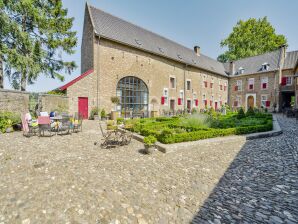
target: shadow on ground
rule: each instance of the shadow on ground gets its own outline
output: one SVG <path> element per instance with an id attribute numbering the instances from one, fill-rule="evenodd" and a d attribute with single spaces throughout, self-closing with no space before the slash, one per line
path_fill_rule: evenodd
<path id="1" fill-rule="evenodd" d="M 298 138 L 297 136 L 298 128 L 289 123 L 287 124 L 282 121 L 283 128 L 287 129 L 285 133 L 276 137 L 247 141 L 207 199 L 194 217 L 191 223 L 298 223 L 298 177 L 297 160 L 293 154 L 293 147 L 297 147 Z"/>

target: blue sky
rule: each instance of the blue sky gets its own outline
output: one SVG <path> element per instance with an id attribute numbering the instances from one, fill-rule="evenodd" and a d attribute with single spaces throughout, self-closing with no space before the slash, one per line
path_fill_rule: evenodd
<path id="1" fill-rule="evenodd" d="M 272 25 L 276 28 L 276 33 L 286 35 L 289 46 L 288 51 L 298 50 L 298 31 L 297 24 L 298 0 L 195 0 L 189 0 L 185 1 L 179 0 L 152 0 L 148 1 L 132 0 L 89 0 L 89 4 L 101 9 L 114 15 L 129 21 L 175 41 L 187 47 L 191 48 L 195 45 L 200 45 L 202 53 L 211 57 L 215 58 L 225 50 L 220 48 L 220 41 L 229 35 L 233 27 L 240 19 L 244 20 L 253 17 L 258 18 L 267 16 Z M 75 54 L 70 56 L 65 55 L 63 59 L 76 61 L 78 68 L 70 75 L 65 75 L 65 84 L 79 75 L 80 75 L 80 52 L 84 15 L 85 0 L 63 0 L 64 7 L 68 9 L 69 16 L 75 18 L 73 29 L 77 31 L 78 43 Z M 27 91 L 42 92 L 50 90 L 63 85 L 62 82 L 48 78 L 40 77 L 34 85 L 28 86 Z M 6 79 L 5 81 L 5 88 L 10 88 Z"/>

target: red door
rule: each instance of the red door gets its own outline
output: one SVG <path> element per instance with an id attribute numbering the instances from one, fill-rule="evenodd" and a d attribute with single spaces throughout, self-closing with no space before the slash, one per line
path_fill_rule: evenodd
<path id="1" fill-rule="evenodd" d="M 215 102 L 215 110 L 219 109 L 218 108 L 218 104 L 219 103 Z"/>
<path id="2" fill-rule="evenodd" d="M 88 119 L 88 97 L 79 97 L 78 100 L 78 111 L 80 115 L 81 115 L 83 119 Z"/>

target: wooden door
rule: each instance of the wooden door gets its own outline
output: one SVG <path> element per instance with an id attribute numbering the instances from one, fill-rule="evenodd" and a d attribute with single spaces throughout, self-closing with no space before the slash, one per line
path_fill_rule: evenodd
<path id="1" fill-rule="evenodd" d="M 88 97 L 79 97 L 78 100 L 78 111 L 80 115 L 81 115 L 83 119 L 88 119 Z"/>
<path id="2" fill-rule="evenodd" d="M 175 109 L 175 100 L 171 99 L 170 102 L 170 107 L 171 111 L 173 111 L 174 113 Z"/>
<path id="3" fill-rule="evenodd" d="M 251 108 L 249 107 L 254 108 L 254 97 L 253 96 L 249 96 L 247 100 L 247 108 Z"/>

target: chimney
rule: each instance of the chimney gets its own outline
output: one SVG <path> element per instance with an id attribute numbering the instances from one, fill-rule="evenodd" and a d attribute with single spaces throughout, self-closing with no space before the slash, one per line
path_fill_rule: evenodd
<path id="1" fill-rule="evenodd" d="M 231 61 L 230 64 L 230 70 L 229 71 L 230 75 L 234 75 L 235 73 L 235 65 L 233 61 Z"/>
<path id="2" fill-rule="evenodd" d="M 199 55 L 200 57 L 200 47 L 198 46 L 194 46 L 194 51 L 198 57 Z"/>

